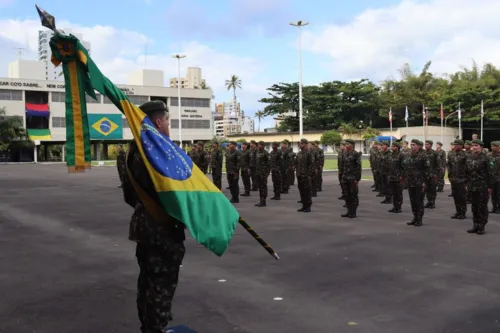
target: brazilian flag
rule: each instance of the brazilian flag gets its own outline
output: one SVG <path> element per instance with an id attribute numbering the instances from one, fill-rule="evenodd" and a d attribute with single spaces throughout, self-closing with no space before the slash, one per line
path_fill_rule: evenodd
<path id="1" fill-rule="evenodd" d="M 94 90 L 109 98 L 114 105 L 125 115 L 139 150 L 165 212 L 186 225 L 195 240 L 220 257 L 225 252 L 234 233 L 235 227 L 239 219 L 239 213 L 220 190 L 206 177 L 181 148 L 172 142 L 170 138 L 157 131 L 150 119 L 138 107 L 131 103 L 127 96 L 105 76 L 100 71 L 78 39 L 72 35 L 68 36 L 56 34 L 51 40 L 52 60 L 55 65 L 63 63 L 65 78 L 79 84 L 66 85 L 66 99 L 67 111 L 76 106 L 79 116 L 73 126 L 79 129 L 79 135 L 72 138 L 77 147 L 86 147 L 90 139 L 87 131 L 82 131 L 82 114 L 81 110 L 86 110 L 85 101 L 85 92 L 95 98 Z M 85 160 L 82 156 L 74 155 L 73 160 Z M 81 149 L 74 152 L 83 155 L 85 150 Z"/>

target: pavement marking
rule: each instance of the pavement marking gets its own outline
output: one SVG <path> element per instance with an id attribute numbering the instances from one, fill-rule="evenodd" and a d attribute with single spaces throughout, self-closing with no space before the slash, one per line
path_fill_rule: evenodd
<path id="1" fill-rule="evenodd" d="M 222 283 L 227 281 L 225 279 L 221 279 L 217 281 L 220 282 Z"/>
<path id="2" fill-rule="evenodd" d="M 279 301 L 284 299 L 280 297 L 275 297 L 274 300 Z"/>
<path id="3" fill-rule="evenodd" d="M 348 324 L 346 325 L 351 326 L 356 326 L 359 324 L 353 321 L 350 321 L 346 323 Z"/>

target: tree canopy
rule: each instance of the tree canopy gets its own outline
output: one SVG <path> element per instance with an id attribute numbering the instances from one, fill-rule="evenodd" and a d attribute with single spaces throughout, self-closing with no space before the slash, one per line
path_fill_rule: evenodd
<path id="1" fill-rule="evenodd" d="M 0 108 L 0 150 L 8 148 L 14 141 L 19 140 L 28 140 L 28 137 L 25 131 L 23 126 L 21 117 L 6 117 L 6 108 L 2 107 L 4 108 Z"/>
<path id="2" fill-rule="evenodd" d="M 481 101 L 484 101 L 485 125 L 499 124 L 500 120 L 500 70 L 492 64 L 487 63 L 480 67 L 473 61 L 471 68 L 463 67 L 455 73 L 438 75 L 431 72 L 430 60 L 419 73 L 413 71 L 409 64 L 405 64 L 399 71 L 400 75 L 399 79 L 389 78 L 378 85 L 366 79 L 351 82 L 333 81 L 310 86 L 303 86 L 303 120 L 304 130 L 328 130 L 352 127 L 357 129 L 370 127 L 375 128 L 389 127 L 388 112 L 392 107 L 394 128 L 405 126 L 405 114 L 408 107 L 409 126 L 422 126 L 422 113 L 424 105 L 428 109 L 429 123 L 439 125 L 441 120 L 440 109 L 442 103 L 445 118 L 449 115 L 448 124 L 458 122 L 457 113 L 453 114 L 460 106 L 463 124 L 479 125 Z M 299 131 L 299 112 L 298 83 L 277 83 L 268 88 L 268 96 L 258 101 L 267 104 L 263 110 L 264 116 L 277 117 L 295 113 L 295 115 L 284 117 L 280 124 L 279 131 Z"/>

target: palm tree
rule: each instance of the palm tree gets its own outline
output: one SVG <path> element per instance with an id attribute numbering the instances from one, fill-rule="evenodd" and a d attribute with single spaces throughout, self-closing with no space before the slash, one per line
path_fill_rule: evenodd
<path id="1" fill-rule="evenodd" d="M 241 80 L 238 76 L 234 75 L 232 75 L 230 79 L 225 81 L 225 85 L 227 88 L 227 90 L 233 90 L 233 95 L 235 101 L 236 99 L 236 92 L 235 94 L 236 88 L 242 89 L 241 88 Z"/>
<path id="2" fill-rule="evenodd" d="M 205 83 L 207 82 L 202 81 L 200 84 L 200 85 L 194 87 L 194 89 L 210 89 L 210 87 Z"/>
<path id="3" fill-rule="evenodd" d="M 12 141 L 20 139 L 27 139 L 28 137 L 24 129 L 22 122 L 16 117 L 6 117 L 6 107 L 0 107 L 0 147 L 5 147 L 9 145 Z"/>
<path id="4" fill-rule="evenodd" d="M 264 117 L 264 112 L 259 110 L 259 111 L 256 112 L 254 117 L 258 119 L 258 132 L 260 132 L 260 123 L 261 121 Z"/>

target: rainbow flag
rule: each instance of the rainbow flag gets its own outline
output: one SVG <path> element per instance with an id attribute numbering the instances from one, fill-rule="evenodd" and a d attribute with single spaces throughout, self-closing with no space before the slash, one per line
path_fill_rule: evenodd
<path id="1" fill-rule="evenodd" d="M 25 105 L 26 115 L 29 117 L 48 117 L 50 116 L 50 112 L 48 104 L 38 104 L 26 103 Z"/>
<path id="2" fill-rule="evenodd" d="M 84 93 L 95 90 L 109 98 L 116 107 L 125 115 L 139 150 L 153 183 L 159 199 L 166 213 L 186 225 L 195 240 L 220 257 L 227 248 L 232 237 L 239 218 L 239 213 L 220 190 L 213 184 L 191 160 L 184 151 L 163 134 L 157 131 L 150 119 L 136 106 L 132 104 L 126 95 L 106 77 L 100 71 L 77 38 L 73 36 L 55 35 L 51 40 L 50 46 L 57 59 L 58 45 L 73 52 L 67 58 L 76 57 L 79 65 L 73 67 L 77 72 L 78 77 L 85 78 L 78 87 L 79 91 L 71 90 L 71 96 L 77 96 L 82 106 L 85 102 Z M 65 77 L 70 74 L 72 69 L 67 66 L 63 66 Z M 67 95 L 66 105 L 72 105 L 73 100 L 69 100 Z M 76 139 L 86 140 L 81 137 Z"/>

